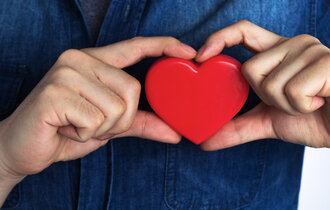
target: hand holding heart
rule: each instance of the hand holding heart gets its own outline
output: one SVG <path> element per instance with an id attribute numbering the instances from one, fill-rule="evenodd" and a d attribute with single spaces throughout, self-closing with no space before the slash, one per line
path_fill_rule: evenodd
<path id="1" fill-rule="evenodd" d="M 79 50 L 68 50 L 61 55 L 55 64 L 12 115 L 0 123 L 0 206 L 10 189 L 26 175 L 37 173 L 55 162 L 76 159 L 82 157 L 107 143 L 108 139 L 125 136 L 134 136 L 156 140 L 169 143 L 177 143 L 181 137 L 165 123 L 154 114 L 137 110 L 141 86 L 137 80 L 120 69 L 133 64 L 146 57 L 166 55 L 186 59 L 191 59 L 197 54 L 193 49 L 170 37 L 154 37 L 152 38 L 136 38 L 104 47 Z"/>
<path id="2" fill-rule="evenodd" d="M 168 37 L 138 38 L 99 48 L 79 50 L 70 50 L 63 53 L 52 68 L 12 115 L 0 123 L 0 206 L 13 186 L 26 175 L 39 172 L 54 162 L 74 159 L 82 157 L 107 143 L 108 139 L 125 136 L 136 136 L 176 144 L 181 138 L 176 132 L 154 114 L 137 110 L 140 88 L 138 81 L 119 69 L 133 64 L 146 57 L 155 57 L 165 55 L 186 59 L 195 58 L 197 62 L 202 62 L 220 53 L 224 47 L 229 47 L 242 43 L 248 49 L 258 53 L 243 65 L 242 73 L 263 102 L 252 110 L 226 124 L 222 129 L 201 145 L 204 150 L 214 150 L 228 147 L 263 138 L 279 138 L 290 142 L 318 147 L 330 147 L 330 83 L 330 51 L 316 39 L 307 35 L 298 36 L 291 39 L 279 36 L 246 21 L 241 21 L 213 34 L 199 51 L 197 56 L 194 50 L 174 39 Z"/>
<path id="3" fill-rule="evenodd" d="M 330 50 L 315 38 L 308 35 L 297 36 L 290 39 L 276 35 L 247 21 L 241 21 L 211 35 L 195 57 L 198 62 L 202 62 L 220 53 L 224 47 L 231 47 L 241 43 L 245 48 L 258 53 L 242 65 L 242 73 L 263 102 L 250 111 L 232 120 L 228 123 L 209 139 L 200 145 L 205 150 L 215 150 L 229 147 L 259 139 L 268 138 L 278 138 L 289 142 L 316 147 L 330 147 Z"/>

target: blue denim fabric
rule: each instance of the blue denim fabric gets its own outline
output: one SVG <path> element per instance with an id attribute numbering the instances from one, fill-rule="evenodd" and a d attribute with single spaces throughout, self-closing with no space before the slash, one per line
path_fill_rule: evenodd
<path id="1" fill-rule="evenodd" d="M 178 209 L 182 210 L 197 209 L 246 209 L 296 209 L 300 183 L 303 147 L 276 140 L 266 139 L 214 152 L 205 152 L 185 139 L 177 145 L 169 145 L 136 138 L 123 138 L 110 141 L 107 145 L 79 160 L 56 163 L 38 174 L 27 177 L 13 189 L 2 208 L 7 209 L 137 209 L 147 210 Z M 247 0 L 243 1 L 235 0 L 228 1 L 220 0 L 113 0 L 109 8 L 95 46 L 100 46 L 137 36 L 152 36 L 159 35 L 174 36 L 198 49 L 210 34 L 241 19 L 245 19 L 281 35 L 290 37 L 298 34 L 307 33 L 318 37 L 325 45 L 329 46 L 330 19 L 329 0 L 310 0 L 292 1 L 288 0 L 266 1 Z M 3 120 L 12 112 L 56 61 L 57 57 L 66 49 L 75 48 L 79 49 L 92 46 L 92 40 L 78 2 L 73 0 L 0 0 L 0 116 Z M 155 59 L 148 59 L 124 70 L 141 80 L 142 85 L 147 69 Z M 253 55 L 238 45 L 230 49 L 226 49 L 224 53 L 232 56 L 243 62 Z M 249 110 L 260 101 L 252 91 L 242 112 Z M 151 110 L 142 92 L 140 104 L 140 109 Z"/>

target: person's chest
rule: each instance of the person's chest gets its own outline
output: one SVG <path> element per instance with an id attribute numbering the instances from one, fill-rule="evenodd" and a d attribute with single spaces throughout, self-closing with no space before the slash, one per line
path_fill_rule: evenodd
<path id="1" fill-rule="evenodd" d="M 245 19 L 281 35 L 288 37 L 303 33 L 315 34 L 315 7 L 312 0 L 297 3 L 290 1 L 277 1 L 270 3 L 266 1 L 243 1 L 207 0 L 201 2 L 197 0 L 159 0 L 155 1 L 137 0 L 113 0 L 106 12 L 102 26 L 99 31 L 95 46 L 101 46 L 138 36 L 173 36 L 198 49 L 210 34 L 239 20 Z M 78 0 L 63 1 L 59 0 L 54 1 L 22 0 L 15 1 L 3 0 L 0 4 L 0 20 L 2 27 L 0 27 L 0 63 L 2 67 L 0 73 L 14 74 L 12 70 L 8 72 L 7 66 L 25 66 L 24 70 L 16 69 L 25 80 L 19 87 L 17 104 L 25 97 L 55 62 L 58 56 L 67 49 L 73 48 L 77 49 L 94 46 L 83 12 Z M 126 70 L 142 82 L 151 62 L 148 61 Z M 242 62 L 253 55 L 241 47 L 235 47 L 224 51 Z M 146 108 L 146 101 L 142 98 L 141 103 Z"/>
<path id="2" fill-rule="evenodd" d="M 98 35 L 96 46 L 101 46 L 138 36 L 173 36 L 197 49 L 201 46 L 208 36 L 214 32 L 239 20 L 245 19 L 281 35 L 292 36 L 303 33 L 315 34 L 315 6 L 312 0 L 301 1 L 297 3 L 287 0 L 273 2 L 248 0 L 249 1 L 199 0 L 113 0 L 106 14 Z M 0 113 L 2 119 L 10 113 L 31 90 L 51 67 L 61 53 L 67 49 L 91 47 L 93 42 L 89 34 L 87 25 L 77 0 L 16 0 L 0 0 L 0 7 L 0 60 L 0 93 Z M 145 178 L 146 171 L 150 172 L 148 186 L 152 189 L 159 185 L 159 197 L 161 197 L 164 171 L 165 153 L 163 145 L 140 141 L 124 142 L 114 141 L 112 155 L 117 162 L 111 166 L 117 174 L 122 174 L 127 177 L 125 169 L 131 171 L 131 176 Z M 186 172 L 190 166 L 193 172 L 199 171 L 199 166 L 208 161 L 212 161 L 216 167 L 213 172 L 208 169 L 202 172 L 211 177 L 218 177 L 237 172 L 237 170 L 250 171 L 249 164 L 245 167 L 227 167 L 223 163 L 229 159 L 234 163 L 240 163 L 239 155 L 235 156 L 230 152 L 216 153 L 214 158 L 205 155 L 194 147 L 191 153 L 189 145 L 179 145 L 180 149 L 170 146 L 167 152 L 168 164 L 167 185 L 170 198 L 176 190 L 175 180 L 181 178 L 170 173 L 172 169 L 176 168 L 179 175 L 190 177 L 197 177 Z M 123 188 L 129 185 L 132 189 L 128 192 L 135 192 L 147 186 L 134 182 L 134 178 L 117 180 L 114 192 L 121 192 L 113 202 L 119 206 L 131 204 L 135 198 L 141 202 L 142 198 L 137 195 L 132 197 L 130 202 L 125 201 Z M 215 194 L 209 190 L 206 196 L 199 198 L 203 201 L 215 201 L 220 195 L 227 196 L 229 200 L 235 198 L 230 183 L 234 183 L 242 189 L 245 183 L 232 179 L 227 180 L 222 177 L 227 182 L 221 182 Z M 261 143 L 256 146 L 247 146 L 237 150 L 237 154 L 242 154 L 242 150 L 247 153 L 245 163 L 249 163 L 258 170 L 260 164 L 259 157 L 264 148 Z M 151 60 L 147 60 L 139 64 L 125 70 L 140 80 L 142 84 Z M 240 46 L 225 50 L 225 53 L 234 57 L 243 62 L 252 55 Z M 64 184 L 68 182 L 67 177 L 63 176 L 63 180 L 51 187 L 62 189 L 69 187 Z M 96 161 L 88 157 L 83 159 L 84 166 L 92 165 Z M 247 105 L 252 106 L 256 104 L 256 98 L 250 96 Z M 147 108 L 147 103 L 142 92 L 141 108 Z M 193 154 L 198 164 L 191 164 L 188 154 Z M 211 188 L 216 181 L 208 180 L 207 185 Z M 98 152 L 94 153 L 96 157 L 107 158 Z M 52 196 L 66 196 L 59 194 L 49 191 Z M 185 187 L 179 193 L 186 194 Z M 144 170 L 155 167 L 154 171 Z M 40 199 L 40 205 L 46 199 Z M 154 154 L 147 156 L 151 150 Z M 185 186 L 190 187 L 188 180 Z M 247 191 L 252 187 L 246 186 Z M 214 171 L 219 174 L 214 176 Z M 95 193 L 96 198 L 100 196 Z M 135 149 L 140 148 L 141 152 Z"/>

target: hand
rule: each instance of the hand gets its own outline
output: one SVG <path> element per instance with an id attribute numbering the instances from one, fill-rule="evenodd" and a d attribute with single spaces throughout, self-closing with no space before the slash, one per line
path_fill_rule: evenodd
<path id="1" fill-rule="evenodd" d="M 196 56 L 196 61 L 201 62 L 220 53 L 224 47 L 231 47 L 241 43 L 247 49 L 258 53 L 242 65 L 242 73 L 263 102 L 253 109 L 229 122 L 213 136 L 200 146 L 205 150 L 215 150 L 229 147 L 259 139 L 268 138 L 277 138 L 290 142 L 315 147 L 330 147 L 330 50 L 314 37 L 307 35 L 300 35 L 289 39 L 275 34 L 246 21 L 240 21 L 211 35 Z"/>
<path id="2" fill-rule="evenodd" d="M 173 38 L 167 37 L 154 37 L 152 38 L 136 38 L 104 47 L 79 50 L 69 50 L 63 53 L 51 69 L 11 116 L 0 123 L 0 182 L 5 177 L 9 177 L 13 180 L 21 180 L 24 176 L 40 172 L 54 162 L 72 160 L 82 157 L 107 143 L 109 139 L 126 136 L 134 136 L 156 140 L 169 143 L 176 143 L 180 141 L 180 136 L 155 115 L 151 113 L 137 110 L 141 86 L 137 80 L 120 69 L 133 64 L 146 57 L 155 57 L 163 54 L 186 59 L 191 59 L 195 56 L 196 52 Z"/>

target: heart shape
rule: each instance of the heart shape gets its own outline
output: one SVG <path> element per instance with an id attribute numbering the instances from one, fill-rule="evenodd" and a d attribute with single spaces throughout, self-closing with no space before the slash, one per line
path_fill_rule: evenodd
<path id="1" fill-rule="evenodd" d="M 145 84 L 146 95 L 149 103 L 155 113 L 179 133 L 194 143 L 199 144 L 206 140 L 214 134 L 224 125 L 234 117 L 243 106 L 247 98 L 249 90 L 249 86 L 240 71 L 241 66 L 239 62 L 229 56 L 219 55 L 208 60 L 200 64 L 196 64 L 191 61 L 175 58 L 170 58 L 166 57 L 159 60 L 152 65 L 147 74 Z"/>

